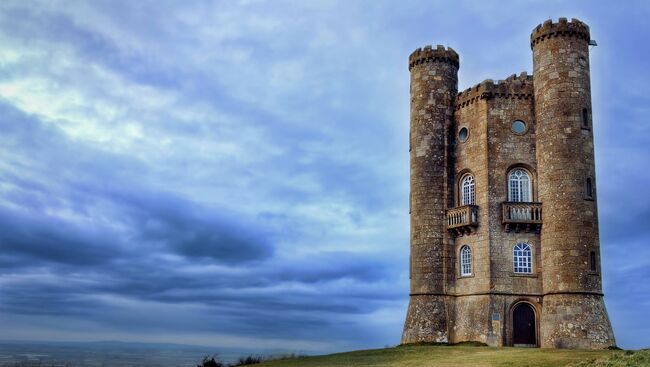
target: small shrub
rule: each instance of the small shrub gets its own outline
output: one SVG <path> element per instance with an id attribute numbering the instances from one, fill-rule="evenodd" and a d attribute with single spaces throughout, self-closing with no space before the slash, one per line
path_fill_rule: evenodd
<path id="1" fill-rule="evenodd" d="M 228 367 L 223 363 L 221 362 L 216 359 L 216 354 L 215 356 L 209 357 L 208 356 L 204 357 L 201 363 L 202 364 L 197 365 L 197 367 Z"/>

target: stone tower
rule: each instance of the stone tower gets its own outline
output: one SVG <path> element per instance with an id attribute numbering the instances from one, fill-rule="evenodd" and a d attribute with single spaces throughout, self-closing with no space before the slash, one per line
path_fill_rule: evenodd
<path id="1" fill-rule="evenodd" d="M 447 132 L 451 129 L 457 86 L 457 76 L 459 61 L 457 53 L 452 49 L 439 46 L 435 49 L 429 46 L 412 53 L 409 59 L 409 67 L 411 74 L 410 174 L 411 250 L 410 266 L 411 282 L 410 293 L 411 297 L 403 339 L 415 341 L 427 340 L 447 343 L 449 339 L 447 318 L 446 275 L 446 263 L 449 258 L 446 223 L 447 195 L 447 169 L 449 162 Z"/>
<path id="2" fill-rule="evenodd" d="M 561 18 L 556 22 L 548 21 L 534 29 L 531 36 L 534 70 L 533 77 L 523 73 L 495 82 L 489 79 L 458 94 L 457 89 L 458 54 L 450 48 L 428 46 L 413 52 L 409 58 L 411 81 L 410 164 L 411 172 L 410 212 L 411 216 L 410 301 L 401 343 L 480 341 L 494 346 L 519 345 L 559 348 L 605 348 L 616 344 L 604 304 L 601 281 L 589 66 L 589 27 L 580 21 Z"/>

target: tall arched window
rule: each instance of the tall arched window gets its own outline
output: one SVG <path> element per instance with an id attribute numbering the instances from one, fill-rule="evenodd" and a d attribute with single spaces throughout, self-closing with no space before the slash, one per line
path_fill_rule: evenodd
<path id="1" fill-rule="evenodd" d="M 530 202 L 532 198 L 531 189 L 531 182 L 529 174 L 525 170 L 521 169 L 515 169 L 509 174 L 508 187 L 508 200 L 512 202 Z"/>
<path id="2" fill-rule="evenodd" d="M 460 260 L 461 276 L 467 276 L 471 275 L 472 271 L 472 258 L 471 249 L 468 245 L 464 245 L 460 251 Z"/>
<path id="3" fill-rule="evenodd" d="M 585 183 L 585 194 L 586 198 L 593 198 L 593 191 L 592 182 L 591 178 L 586 178 Z"/>
<path id="4" fill-rule="evenodd" d="M 532 273 L 532 252 L 529 244 L 525 243 L 517 243 L 513 249 L 513 253 L 514 273 Z"/>
<path id="5" fill-rule="evenodd" d="M 467 173 L 461 180 L 460 188 L 461 190 L 461 205 L 475 205 L 475 182 L 473 176 Z"/>

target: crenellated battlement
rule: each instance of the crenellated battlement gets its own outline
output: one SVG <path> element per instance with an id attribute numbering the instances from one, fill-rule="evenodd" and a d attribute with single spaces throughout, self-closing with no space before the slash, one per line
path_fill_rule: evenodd
<path id="1" fill-rule="evenodd" d="M 446 48 L 439 44 L 435 49 L 430 45 L 428 45 L 423 48 L 416 49 L 409 57 L 409 72 L 413 66 L 424 63 L 437 61 L 450 63 L 457 68 L 459 67 L 459 56 L 456 51 L 451 48 L 452 47 Z"/>
<path id="2" fill-rule="evenodd" d="M 469 105 L 481 99 L 500 98 L 526 99 L 533 98 L 533 76 L 523 72 L 519 75 L 513 74 L 504 80 L 499 80 L 495 83 L 492 79 L 488 79 L 465 90 L 458 93 L 456 100 L 456 109 L 460 109 Z"/>
<path id="3" fill-rule="evenodd" d="M 557 23 L 555 23 L 550 19 L 539 25 L 533 29 L 530 40 L 531 40 L 531 49 L 537 44 L 549 38 L 562 36 L 571 37 L 575 37 L 579 39 L 582 39 L 588 42 L 590 39 L 590 33 L 589 26 L 582 22 L 574 18 L 570 21 L 565 18 L 559 18 Z"/>

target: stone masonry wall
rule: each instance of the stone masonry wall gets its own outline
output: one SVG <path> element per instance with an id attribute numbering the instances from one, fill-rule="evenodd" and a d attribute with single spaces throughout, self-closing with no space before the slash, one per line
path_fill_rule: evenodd
<path id="1" fill-rule="evenodd" d="M 532 77 L 523 73 L 518 77 L 514 75 L 497 84 L 487 100 L 488 106 L 488 148 L 490 180 L 489 184 L 490 256 L 492 272 L 491 289 L 497 292 L 515 294 L 541 294 L 541 279 L 542 271 L 540 237 L 534 228 L 513 228 L 506 232 L 502 223 L 502 204 L 508 200 L 508 175 L 512 169 L 523 168 L 531 175 L 532 201 L 537 201 L 536 136 Z M 518 243 L 527 243 L 531 246 L 533 254 L 533 274 L 514 274 L 512 248 Z M 516 120 L 522 120 L 526 125 L 526 131 L 522 134 L 513 132 L 511 123 Z"/>
<path id="2" fill-rule="evenodd" d="M 455 167 L 454 178 L 454 206 L 461 206 L 459 182 L 466 173 L 474 175 L 475 185 L 476 204 L 479 208 L 478 227 L 470 234 L 455 238 L 454 242 L 454 257 L 452 263 L 454 267 L 455 283 L 450 290 L 455 294 L 469 294 L 489 291 L 490 279 L 488 213 L 486 209 L 488 205 L 488 166 L 486 153 L 487 149 L 487 106 L 484 100 L 479 100 L 478 102 L 456 110 L 454 117 L 453 139 Z M 465 245 L 471 246 L 472 254 L 472 274 L 468 276 L 460 276 L 459 257 L 460 248 Z M 467 128 L 470 132 L 465 142 L 458 141 L 458 133 L 461 128 Z"/>

